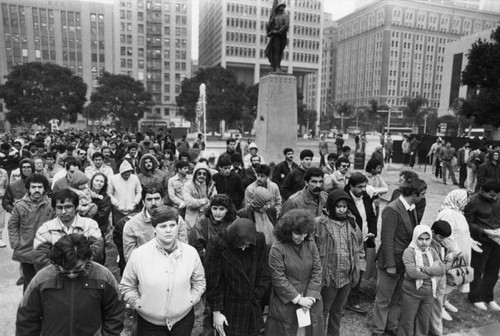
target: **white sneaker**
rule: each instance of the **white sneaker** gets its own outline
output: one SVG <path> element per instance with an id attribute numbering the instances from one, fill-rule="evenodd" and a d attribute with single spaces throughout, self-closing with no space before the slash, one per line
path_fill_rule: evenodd
<path id="1" fill-rule="evenodd" d="M 443 308 L 442 311 L 442 319 L 447 321 L 451 321 L 453 320 L 452 318 L 447 311 Z"/>
<path id="2" fill-rule="evenodd" d="M 481 310 L 487 310 L 487 308 L 486 303 L 482 302 L 476 302 L 475 301 L 474 306 L 480 309 Z"/>
<path id="3" fill-rule="evenodd" d="M 457 313 L 458 311 L 458 309 L 454 306 L 447 300 L 444 304 L 444 308 L 448 311 L 453 313 Z"/>
<path id="4" fill-rule="evenodd" d="M 4 248 L 8 245 L 3 241 L 4 240 L 0 238 L 0 248 Z"/>
<path id="5" fill-rule="evenodd" d="M 494 301 L 492 301 L 488 303 L 488 306 L 491 310 L 496 311 L 500 311 L 500 306 Z"/>

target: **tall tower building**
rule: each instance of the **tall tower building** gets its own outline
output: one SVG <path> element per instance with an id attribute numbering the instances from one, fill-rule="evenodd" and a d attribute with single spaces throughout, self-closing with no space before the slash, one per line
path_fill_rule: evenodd
<path id="1" fill-rule="evenodd" d="M 322 60 L 321 83 L 321 105 L 320 112 L 325 115 L 332 111 L 335 99 L 335 88 L 336 66 L 338 31 L 337 22 L 331 20 L 325 27 L 323 31 L 323 40 L 322 49 L 323 55 Z"/>
<path id="2" fill-rule="evenodd" d="M 72 1 L 54 0 L 50 1 L 34 0 L 0 0 L 0 83 L 8 75 L 13 66 L 29 62 L 52 62 L 69 68 L 77 75 L 81 76 L 89 87 L 89 94 L 96 84 L 95 79 L 105 71 L 112 71 L 114 62 L 113 55 L 113 28 L 112 5 L 100 3 L 96 1 Z"/>
<path id="3" fill-rule="evenodd" d="M 199 57 L 199 67 L 207 67 L 219 65 L 235 72 L 239 81 L 251 85 L 258 82 L 260 77 L 270 71 L 269 63 L 264 54 L 268 40 L 265 27 L 270 17 L 273 0 L 205 0 L 200 2 Z M 307 1 L 287 1 L 286 11 L 290 18 L 290 29 L 288 35 L 288 42 L 282 63 L 282 69 L 289 73 L 301 76 L 320 70 L 322 24 L 323 17 L 322 2 L 317 0 Z"/>
<path id="4" fill-rule="evenodd" d="M 444 53 L 446 44 L 456 40 L 463 36 L 487 29 L 493 29 L 498 23 L 500 16 L 493 13 L 433 3 L 425 1 L 419 2 L 404 0 L 382 0 L 370 4 L 338 21 L 338 46 L 337 53 L 336 102 L 346 102 L 355 106 L 368 106 L 370 99 L 376 99 L 380 105 L 387 104 L 397 108 L 405 107 L 404 96 L 414 97 L 420 95 L 428 99 L 428 107 L 438 108 L 443 82 Z"/>
<path id="5" fill-rule="evenodd" d="M 116 26 L 115 37 L 116 45 L 115 52 L 120 61 L 115 62 L 115 73 L 126 74 L 144 82 L 145 86 L 152 96 L 153 105 L 150 113 L 146 113 L 142 125 L 165 126 L 175 123 L 178 127 L 179 121 L 177 117 L 178 108 L 174 99 L 180 92 L 180 84 L 183 79 L 191 76 L 191 1 L 187 0 L 114 0 L 114 7 Z"/>

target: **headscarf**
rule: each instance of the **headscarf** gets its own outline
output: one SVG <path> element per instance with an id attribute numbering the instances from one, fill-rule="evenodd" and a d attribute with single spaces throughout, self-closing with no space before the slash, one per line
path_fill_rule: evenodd
<path id="1" fill-rule="evenodd" d="M 342 200 L 346 200 L 347 204 L 351 200 L 348 194 L 344 191 L 339 189 L 335 189 L 328 195 L 327 200 L 325 206 L 325 210 L 328 216 L 333 219 L 338 220 L 343 220 L 347 218 L 347 212 L 345 216 L 339 217 L 336 213 L 335 209 L 338 202 L 338 201 Z"/>
<path id="2" fill-rule="evenodd" d="M 429 234 L 429 235 L 432 240 L 432 232 L 430 227 L 426 225 L 417 225 L 414 230 L 412 240 L 408 248 L 413 248 L 415 252 L 415 262 L 417 267 L 424 267 L 423 255 L 426 254 L 430 265 L 434 265 L 434 261 L 430 246 L 424 253 L 417 244 L 417 241 L 420 236 L 425 233 Z M 436 297 L 437 281 L 437 277 L 431 276 L 431 284 L 433 296 Z M 424 280 L 423 279 L 415 279 L 417 291 L 423 284 Z"/>
<path id="3" fill-rule="evenodd" d="M 250 204 L 253 209 L 255 210 L 259 210 L 263 207 L 269 202 L 271 201 L 272 197 L 271 193 L 266 189 L 263 187 L 257 187 L 254 192 L 253 199 Z"/>
<path id="4" fill-rule="evenodd" d="M 234 248 L 238 248 L 242 246 L 249 246 L 251 245 L 256 246 L 257 238 L 257 231 L 255 225 L 251 220 L 244 218 L 237 218 L 232 224 L 228 226 L 226 230 L 227 234 L 228 242 Z"/>
<path id="5" fill-rule="evenodd" d="M 466 190 L 464 189 L 456 189 L 447 194 L 447 195 L 444 200 L 444 202 L 441 208 L 441 210 L 447 209 L 451 209 L 456 210 L 460 212 L 463 212 L 464 208 L 468 202 L 468 195 Z"/>

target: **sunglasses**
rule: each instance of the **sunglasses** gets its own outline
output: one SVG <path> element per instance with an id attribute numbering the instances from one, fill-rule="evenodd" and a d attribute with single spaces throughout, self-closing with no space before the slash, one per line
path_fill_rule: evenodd
<path id="1" fill-rule="evenodd" d="M 197 172 L 196 175 L 199 176 L 207 176 L 207 173 L 205 172 Z"/>

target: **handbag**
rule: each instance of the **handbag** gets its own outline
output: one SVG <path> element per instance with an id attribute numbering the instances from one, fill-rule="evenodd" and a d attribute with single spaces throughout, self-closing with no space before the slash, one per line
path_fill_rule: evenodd
<path id="1" fill-rule="evenodd" d="M 466 264 L 464 258 L 459 255 L 454 260 L 452 264 L 450 269 L 446 273 L 446 279 L 447 285 L 452 286 L 460 286 L 472 282 L 474 278 L 474 269 Z"/>

